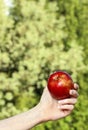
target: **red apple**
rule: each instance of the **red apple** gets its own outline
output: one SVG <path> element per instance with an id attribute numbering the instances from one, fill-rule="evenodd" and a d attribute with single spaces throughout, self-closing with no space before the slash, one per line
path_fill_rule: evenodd
<path id="1" fill-rule="evenodd" d="M 52 73 L 48 79 L 48 81 L 47 85 L 48 89 L 51 94 L 55 99 L 59 99 L 70 98 L 69 90 L 70 91 L 72 89 L 74 89 L 74 85 L 73 81 L 71 77 L 67 72 L 61 71 L 56 71 L 58 72 L 54 72 L 53 75 Z"/>

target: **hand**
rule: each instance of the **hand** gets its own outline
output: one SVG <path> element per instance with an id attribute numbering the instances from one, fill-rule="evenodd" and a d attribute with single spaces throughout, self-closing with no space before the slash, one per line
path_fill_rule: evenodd
<path id="1" fill-rule="evenodd" d="M 52 120 L 56 120 L 64 117 L 69 115 L 72 111 L 73 110 L 75 105 L 77 101 L 78 94 L 77 89 L 78 91 L 78 85 L 76 84 L 74 84 L 74 90 L 70 90 L 70 92 L 71 98 L 69 98 L 61 100 L 57 100 L 52 97 L 47 88 L 47 86 L 44 90 L 39 104 L 41 109 L 42 113 L 43 116 L 45 121 Z"/>

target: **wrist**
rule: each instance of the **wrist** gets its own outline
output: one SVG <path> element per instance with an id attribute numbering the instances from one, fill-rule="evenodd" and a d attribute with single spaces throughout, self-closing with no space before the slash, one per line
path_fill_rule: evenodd
<path id="1" fill-rule="evenodd" d="M 45 106 L 44 106 L 40 103 L 36 106 L 39 111 L 39 117 L 41 122 L 46 122 L 50 120 L 52 119 L 49 119 L 48 115 L 50 114 L 48 113 L 47 112 Z"/>
<path id="2" fill-rule="evenodd" d="M 32 115 L 32 117 L 34 120 L 34 124 L 37 125 L 46 121 L 45 118 L 42 106 L 40 103 L 36 105 L 32 110 L 32 111 L 29 110 L 29 115 L 30 117 L 30 113 L 34 113 Z"/>
<path id="3" fill-rule="evenodd" d="M 35 106 L 37 118 L 38 118 L 39 123 L 42 123 L 46 121 L 44 111 L 42 105 L 40 103 L 36 106 Z"/>

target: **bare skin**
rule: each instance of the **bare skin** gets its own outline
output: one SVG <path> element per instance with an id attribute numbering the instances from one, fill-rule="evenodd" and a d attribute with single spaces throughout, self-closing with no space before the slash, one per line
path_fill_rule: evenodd
<path id="1" fill-rule="evenodd" d="M 63 118 L 67 116 L 72 112 L 77 101 L 78 94 L 77 89 L 78 91 L 78 85 L 76 84 L 74 84 L 74 89 L 76 90 L 70 90 L 70 92 L 71 98 L 67 99 L 60 100 L 56 100 L 53 98 L 52 97 L 49 92 L 46 86 L 45 88 L 42 95 L 39 103 L 33 108 L 28 111 L 21 114 L 19 114 L 15 116 L 0 121 L 0 130 L 25 130 L 30 129 L 39 124 L 43 122 L 51 121 L 56 120 Z"/>

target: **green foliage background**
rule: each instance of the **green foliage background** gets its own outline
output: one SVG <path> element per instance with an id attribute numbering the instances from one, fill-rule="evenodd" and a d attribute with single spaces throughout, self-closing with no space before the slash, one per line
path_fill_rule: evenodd
<path id="1" fill-rule="evenodd" d="M 32 130 L 87 130 L 88 126 L 88 83 L 88 23 L 88 1 L 86 0 L 26 0 L 12 0 L 12 6 L 8 8 L 4 1 L 0 0 L 0 119 L 3 119 L 19 113 L 27 110 L 31 108 L 38 103 L 42 93 L 44 86 L 46 86 L 49 74 L 57 70 L 65 70 L 70 73 L 75 82 L 76 82 L 80 85 L 79 92 L 79 98 L 77 103 L 73 112 L 70 116 L 58 121 L 52 122 L 48 122 L 37 126 Z M 6 11 L 9 10 L 9 13 Z"/>

